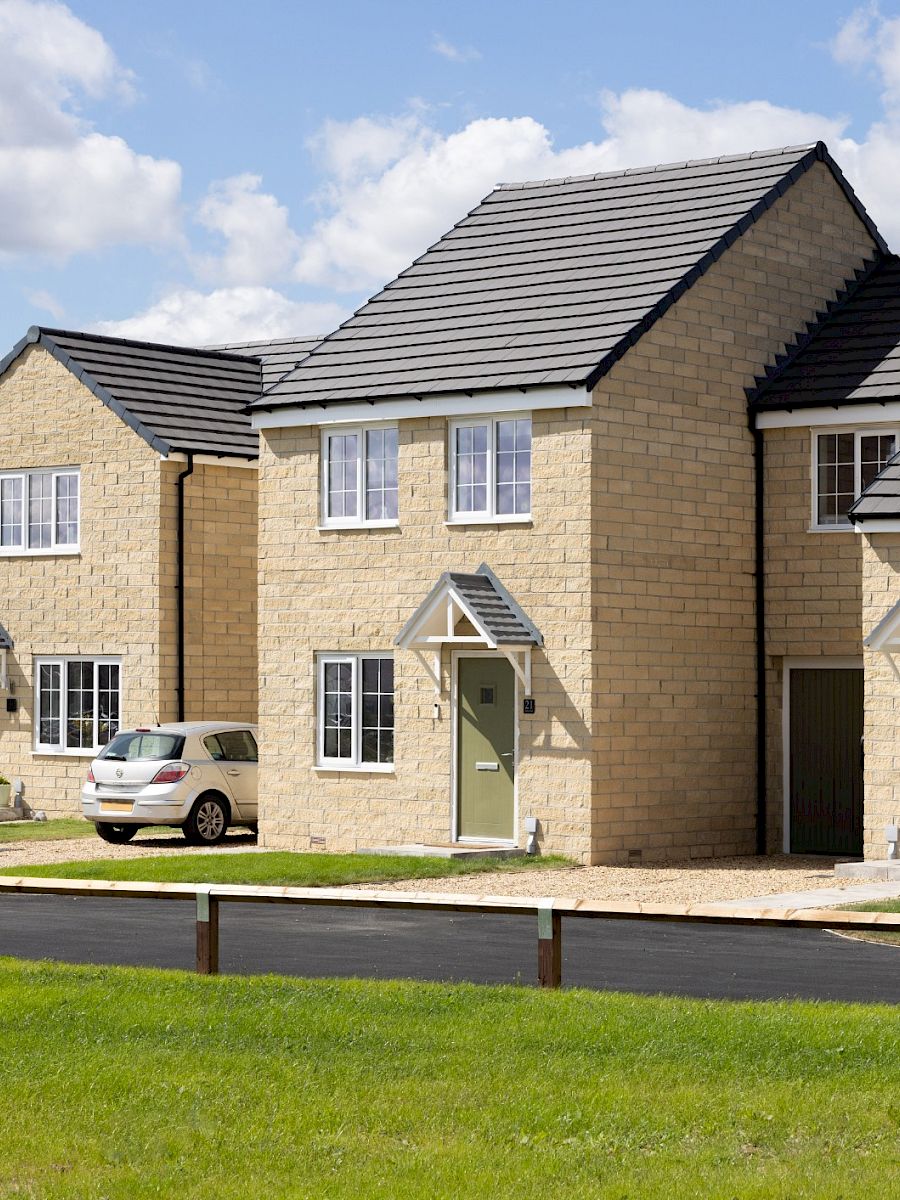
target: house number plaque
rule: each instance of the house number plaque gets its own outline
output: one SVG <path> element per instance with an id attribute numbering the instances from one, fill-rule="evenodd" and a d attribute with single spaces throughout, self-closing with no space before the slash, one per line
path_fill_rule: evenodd
<path id="1" fill-rule="evenodd" d="M 525 697 L 523 700 L 523 712 L 527 715 L 532 715 L 536 712 L 534 698 L 530 697 Z"/>

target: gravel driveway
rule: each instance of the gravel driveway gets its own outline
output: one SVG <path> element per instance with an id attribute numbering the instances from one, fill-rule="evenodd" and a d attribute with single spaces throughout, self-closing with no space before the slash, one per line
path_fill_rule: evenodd
<path id="1" fill-rule="evenodd" d="M 834 859 L 782 855 L 763 858 L 749 857 L 695 860 L 654 867 L 583 867 L 532 869 L 521 873 L 501 872 L 429 880 L 399 881 L 377 886 L 385 890 L 413 890 L 427 892 L 462 892 L 497 895 L 570 897 L 600 900 L 629 900 L 664 903 L 705 903 L 783 892 L 850 886 L 855 882 L 836 880 L 833 873 Z M 253 836 L 240 830 L 229 834 L 222 846 L 211 848 L 190 847 L 180 834 L 141 832 L 129 846 L 112 846 L 95 837 L 41 842 L 11 842 L 0 844 L 0 867 L 21 867 L 26 874 L 28 865 L 94 859 L 131 859 L 171 854 L 218 854 L 235 850 L 264 853 Z"/>

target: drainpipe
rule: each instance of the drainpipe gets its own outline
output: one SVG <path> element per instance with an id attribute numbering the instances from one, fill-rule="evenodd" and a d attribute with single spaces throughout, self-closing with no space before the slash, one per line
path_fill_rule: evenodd
<path id="1" fill-rule="evenodd" d="M 187 468 L 177 476 L 177 586 L 177 720 L 181 722 L 185 721 L 185 527 L 185 480 L 194 472 L 194 458 L 192 452 L 187 452 Z"/>
<path id="2" fill-rule="evenodd" d="M 755 537 L 755 638 L 756 660 L 756 748 L 757 770 L 756 801 L 756 854 L 765 855 L 767 851 L 767 819 L 766 796 L 767 774 L 767 731 L 765 585 L 764 494 L 764 447 L 763 432 L 756 425 L 751 415 L 751 429 L 754 441 L 755 507 L 754 533 Z"/>

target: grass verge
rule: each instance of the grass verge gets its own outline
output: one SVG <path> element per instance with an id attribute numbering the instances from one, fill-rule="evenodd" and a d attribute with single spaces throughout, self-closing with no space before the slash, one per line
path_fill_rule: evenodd
<path id="1" fill-rule="evenodd" d="M 459 860 L 425 857 L 279 852 L 252 853 L 236 851 L 213 855 L 179 854 L 145 858 L 92 860 L 3 868 L 0 874 L 87 879 L 249 884 L 310 887 L 315 886 L 336 886 L 410 879 L 427 879 L 494 872 L 520 872 L 542 867 L 564 867 L 573 865 L 563 856 L 527 857 L 498 860 Z"/>
<path id="2" fill-rule="evenodd" d="M 252 1200 L 256 1197 L 389 1200 L 565 1197 L 570 1200 L 735 1198 L 743 1200 L 888 1195 L 894 1187 L 900 1115 L 900 1080 L 885 1067 L 885 1049 L 896 1036 L 896 1012 L 884 1007 L 799 1003 L 740 1004 L 569 991 L 551 994 L 511 987 L 221 977 L 206 979 L 160 971 L 20 963 L 0 958 L 0 1011 L 7 1013 L 0 1070 L 0 1195 L 34 1200 L 135 1199 L 182 1195 L 194 1200 Z"/>
<path id="3" fill-rule="evenodd" d="M 19 841 L 49 841 L 96 836 L 93 824 L 81 818 L 63 818 L 53 820 L 22 823 L 0 822 L 0 843 Z"/>
<path id="4" fill-rule="evenodd" d="M 851 933 L 844 931 L 847 935 L 862 940 L 880 942 L 900 947 L 900 932 L 884 931 L 855 931 Z M 868 901 L 848 906 L 846 907 L 856 911 L 887 912 L 896 913 L 900 912 L 900 899 Z"/>

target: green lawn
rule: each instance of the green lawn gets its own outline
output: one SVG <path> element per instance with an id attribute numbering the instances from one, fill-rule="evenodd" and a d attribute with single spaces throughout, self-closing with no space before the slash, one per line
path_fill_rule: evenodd
<path id="1" fill-rule="evenodd" d="M 274 852 L 257 853 L 236 851 L 213 855 L 179 854 L 137 859 L 98 860 L 3 868 L 0 874 L 93 879 L 311 886 L 337 886 L 405 879 L 427 879 L 498 871 L 515 872 L 542 867 L 571 867 L 571 862 L 561 856 L 525 857 L 502 860 L 454 860 L 431 857 L 381 856 L 377 855 Z"/>
<path id="2" fill-rule="evenodd" d="M 887 1065 L 897 1042 L 897 1011 L 875 1006 L 797 1003 L 744 1004 L 479 986 L 220 977 L 203 979 L 175 972 L 20 963 L 0 958 L 0 1013 L 4 1014 L 0 1075 L 0 1195 L 35 1200 L 89 1200 L 179 1196 L 194 1200 L 498 1198 L 587 1200 L 843 1198 L 894 1194 L 900 1131 L 900 1079 Z"/>
<path id="3" fill-rule="evenodd" d="M 65 818 L 40 822 L 30 821 L 26 823 L 0 822 L 0 843 L 15 841 L 45 841 L 96 836 L 93 824 L 81 818 Z"/>

